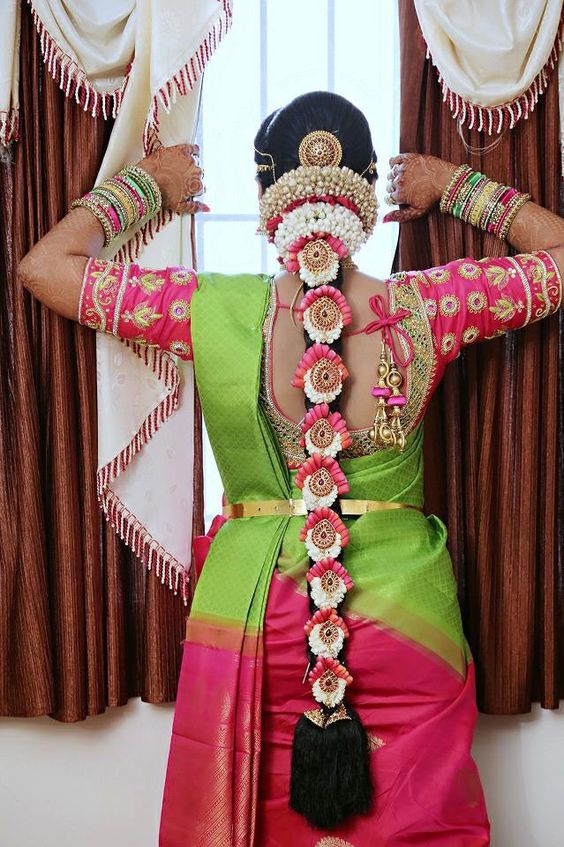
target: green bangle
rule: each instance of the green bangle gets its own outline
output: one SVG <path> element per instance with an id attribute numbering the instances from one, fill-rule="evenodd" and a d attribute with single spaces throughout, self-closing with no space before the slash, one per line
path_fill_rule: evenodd
<path id="1" fill-rule="evenodd" d="M 120 174 L 125 175 L 131 174 L 133 177 L 137 177 L 141 182 L 145 189 L 144 194 L 150 193 L 154 202 L 154 213 L 160 210 L 162 206 L 162 195 L 158 184 L 154 178 L 145 170 L 138 166 L 129 166 L 120 171 Z"/>

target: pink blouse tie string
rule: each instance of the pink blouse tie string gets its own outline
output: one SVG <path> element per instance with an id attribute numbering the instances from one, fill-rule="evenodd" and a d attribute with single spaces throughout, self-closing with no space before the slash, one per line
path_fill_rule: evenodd
<path id="1" fill-rule="evenodd" d="M 369 306 L 378 318 L 367 324 L 364 331 L 367 335 L 378 331 L 382 332 L 382 342 L 387 345 L 394 356 L 397 364 L 404 368 L 411 364 L 414 358 L 414 348 L 412 340 L 408 334 L 398 323 L 402 320 L 412 316 L 410 309 L 402 308 L 392 314 L 388 312 L 387 305 L 383 296 L 379 294 L 370 297 Z M 401 338 L 406 342 L 409 352 L 404 356 L 399 339 Z"/>

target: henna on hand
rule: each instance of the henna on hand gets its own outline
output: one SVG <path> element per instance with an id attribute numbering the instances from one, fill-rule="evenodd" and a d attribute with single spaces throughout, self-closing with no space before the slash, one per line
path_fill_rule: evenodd
<path id="1" fill-rule="evenodd" d="M 383 222 L 405 222 L 424 216 L 439 200 L 457 166 L 433 156 L 413 153 L 403 153 L 390 159 L 391 172 L 388 176 L 388 194 L 401 209 L 389 213 L 383 218 Z"/>
<path id="2" fill-rule="evenodd" d="M 208 206 L 194 199 L 205 191 L 202 180 L 203 172 L 196 160 L 199 153 L 198 145 L 183 144 L 167 147 L 163 146 L 157 149 L 147 157 L 138 162 L 138 166 L 144 169 L 156 179 L 161 191 L 163 202 L 163 207 L 178 214 L 193 214 L 199 211 L 209 211 Z"/>

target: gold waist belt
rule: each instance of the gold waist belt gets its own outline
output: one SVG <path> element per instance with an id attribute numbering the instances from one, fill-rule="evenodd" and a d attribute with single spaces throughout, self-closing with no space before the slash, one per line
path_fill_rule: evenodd
<path id="1" fill-rule="evenodd" d="M 307 510 L 303 499 L 248 501 L 223 506 L 223 516 L 229 518 L 238 518 L 258 516 L 296 516 L 307 515 Z M 359 516 L 370 512 L 401 509 L 413 509 L 417 511 L 422 511 L 419 507 L 397 502 L 361 499 L 346 499 L 340 498 L 338 501 L 342 516 Z"/>

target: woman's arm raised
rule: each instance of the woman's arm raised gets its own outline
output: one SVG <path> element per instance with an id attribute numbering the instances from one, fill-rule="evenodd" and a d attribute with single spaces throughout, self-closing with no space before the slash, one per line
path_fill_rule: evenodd
<path id="1" fill-rule="evenodd" d="M 391 172 L 389 176 L 392 200 L 401 207 L 385 216 L 384 221 L 394 221 L 403 222 L 415 219 L 424 215 L 439 202 L 457 170 L 457 166 L 432 156 L 408 153 L 397 156 L 390 160 Z M 520 252 L 529 252 L 541 250 L 549 250 L 564 276 L 564 219 L 529 200 L 524 203 L 514 217 L 506 237 L 508 242 Z"/>
<path id="2" fill-rule="evenodd" d="M 85 269 L 89 257 L 96 257 L 102 250 L 107 239 L 107 235 L 99 218 L 86 208 L 74 208 L 33 247 L 20 263 L 18 273 L 22 284 L 40 301 L 64 317 L 77 320 L 79 316 L 79 304 Z M 201 172 L 193 157 L 199 151 L 191 145 L 178 145 L 174 147 L 160 148 L 156 152 L 139 162 L 139 167 L 155 179 L 161 192 L 163 207 L 180 214 L 193 213 L 206 207 L 192 199 L 202 191 Z"/>

